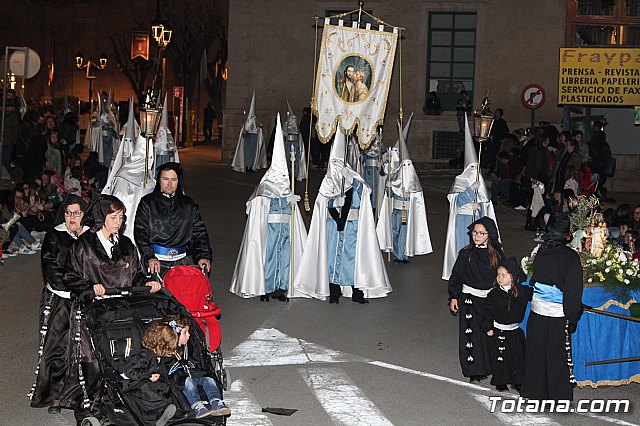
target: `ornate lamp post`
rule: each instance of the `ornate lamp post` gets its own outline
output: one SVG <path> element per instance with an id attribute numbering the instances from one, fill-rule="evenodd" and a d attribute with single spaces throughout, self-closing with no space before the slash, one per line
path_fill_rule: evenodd
<path id="1" fill-rule="evenodd" d="M 157 100 L 151 88 L 147 94 L 145 102 L 140 112 L 140 124 L 141 132 L 145 137 L 145 163 L 144 186 L 146 188 L 148 180 L 149 160 L 149 140 L 154 138 L 157 132 L 161 116 L 161 108 L 157 107 Z"/>
<path id="2" fill-rule="evenodd" d="M 103 52 L 100 56 L 98 62 L 94 61 L 91 55 L 85 62 L 85 60 L 80 52 L 78 52 L 75 58 L 75 64 L 77 69 L 81 71 L 86 69 L 85 77 L 89 82 L 89 101 L 92 102 L 93 88 L 93 80 L 96 78 L 95 71 L 101 71 L 105 69 L 107 65 L 108 60 L 107 56 Z"/>
<path id="3" fill-rule="evenodd" d="M 483 99 L 481 105 L 481 109 L 474 111 L 474 135 L 475 139 L 479 144 L 478 161 L 476 177 L 476 182 L 479 182 L 480 172 L 480 165 L 483 146 L 489 139 L 494 120 L 494 116 L 489 107 L 490 103 L 489 94 L 487 90 L 487 94 Z M 478 191 L 476 188 L 475 193 L 475 202 L 478 203 Z M 472 216 L 474 222 L 475 220 L 475 209 Z"/>
<path id="4" fill-rule="evenodd" d="M 162 23 L 158 23 L 152 26 L 152 34 L 158 45 L 156 71 L 154 74 L 154 79 L 152 85 L 152 89 L 155 89 L 155 85 L 158 74 L 162 74 L 162 79 L 164 79 L 164 64 L 163 53 L 166 48 L 169 44 L 171 40 L 172 34 L 172 30 L 168 29 Z M 163 81 L 161 80 L 160 94 L 162 93 L 163 85 Z"/>

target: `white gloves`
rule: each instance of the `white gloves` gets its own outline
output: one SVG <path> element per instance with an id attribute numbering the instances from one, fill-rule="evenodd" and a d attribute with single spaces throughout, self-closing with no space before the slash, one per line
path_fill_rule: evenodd
<path id="1" fill-rule="evenodd" d="M 473 202 L 472 204 L 472 208 L 475 213 L 479 213 L 480 211 L 480 207 L 479 203 Z"/>
<path id="2" fill-rule="evenodd" d="M 298 195 L 293 194 L 286 197 L 288 203 L 296 203 L 300 201 L 301 199 L 302 198 Z"/>
<path id="3" fill-rule="evenodd" d="M 343 207 L 345 202 L 345 197 L 343 196 L 339 196 L 333 203 L 334 207 L 337 208 L 341 208 Z"/>

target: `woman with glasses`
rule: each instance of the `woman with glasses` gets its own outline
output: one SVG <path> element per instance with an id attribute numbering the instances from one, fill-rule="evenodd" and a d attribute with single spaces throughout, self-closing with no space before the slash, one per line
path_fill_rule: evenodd
<path id="1" fill-rule="evenodd" d="M 48 411 L 53 414 L 60 412 L 60 396 L 67 370 L 67 355 L 69 343 L 69 326 L 71 307 L 71 295 L 62 280 L 67 256 L 70 248 L 78 238 L 88 227 L 81 225 L 87 206 L 83 198 L 70 194 L 62 203 L 56 217 L 56 226 L 45 235 L 41 255 L 42 271 L 45 283 L 40 304 L 40 343 L 36 382 L 31 391 L 31 407 L 49 407 Z"/>
<path id="2" fill-rule="evenodd" d="M 481 328 L 487 296 L 492 288 L 500 261 L 505 258 L 495 222 L 490 218 L 485 216 L 475 221 L 468 227 L 470 239 L 470 243 L 460 251 L 452 270 L 448 285 L 450 310 L 453 315 L 459 316 L 459 356 L 463 375 L 470 378 L 470 382 L 479 382 L 491 374 L 488 338 Z"/>
<path id="3" fill-rule="evenodd" d="M 80 359 L 77 359 L 77 351 L 73 351 L 69 361 L 68 378 L 60 398 L 62 407 L 75 409 L 76 419 L 80 422 L 89 414 L 83 407 L 84 403 L 91 404 L 90 412 L 97 411 L 96 400 L 99 394 L 100 382 L 99 367 L 92 350 L 88 333 L 80 314 L 80 302 L 87 303 L 95 297 L 104 296 L 107 288 L 116 288 L 145 285 L 151 287 L 151 292 L 157 292 L 161 287 L 160 283 L 148 279 L 144 274 L 137 250 L 131 240 L 122 234 L 125 224 L 125 206 L 118 198 L 108 195 L 104 195 L 91 204 L 88 211 L 93 224 L 89 231 L 84 233 L 70 249 L 66 264 L 63 282 L 75 297 L 83 299 L 73 304 L 72 314 L 75 319 L 71 325 L 71 335 L 80 334 Z M 84 381 L 79 378 L 78 361 L 81 361 Z"/>

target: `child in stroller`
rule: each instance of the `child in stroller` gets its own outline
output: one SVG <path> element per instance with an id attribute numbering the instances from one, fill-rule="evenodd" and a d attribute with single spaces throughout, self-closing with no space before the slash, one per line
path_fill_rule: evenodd
<path id="1" fill-rule="evenodd" d="M 197 368 L 188 358 L 187 344 L 190 336 L 190 322 L 188 318 L 178 315 L 170 315 L 146 328 L 142 342 L 143 349 L 128 359 L 119 369 L 120 375 L 128 381 L 127 386 L 138 390 L 137 395 L 141 400 L 137 403 L 147 411 L 155 413 L 164 408 L 164 412 L 155 425 L 163 426 L 175 413 L 175 405 L 171 404 L 171 386 L 168 382 L 180 383 L 184 381 L 183 391 L 196 418 L 230 415 L 230 411 L 221 399 L 221 393 L 215 380 L 206 375 L 206 371 Z M 211 408 L 206 407 L 198 392 L 199 384 L 204 389 Z"/>
<path id="2" fill-rule="evenodd" d="M 226 424 L 225 414 L 230 412 L 229 408 L 219 406 L 216 417 L 208 409 L 205 417 L 197 419 L 183 391 L 187 377 L 211 377 L 217 389 L 222 389 L 221 376 L 224 372 L 220 358 L 213 357 L 207 348 L 204 336 L 187 309 L 165 290 L 149 295 L 149 287 L 107 289 L 107 294 L 118 294 L 125 297 L 112 297 L 95 301 L 87 306 L 82 316 L 86 321 L 95 355 L 100 366 L 102 381 L 100 397 L 98 401 L 99 417 L 87 417 L 80 423 L 84 426 L 95 426 L 103 424 L 116 424 L 122 426 L 137 425 L 190 424 L 209 425 Z M 143 336 L 145 332 L 151 336 L 151 332 L 158 324 L 167 326 L 167 335 L 172 336 L 172 343 L 164 348 L 165 353 L 173 357 L 159 357 L 144 347 L 156 348 L 154 343 L 145 343 Z M 187 334 L 191 335 L 190 339 L 183 338 L 184 349 L 176 351 L 180 337 L 169 324 L 172 320 L 185 329 L 188 324 Z M 153 373 L 160 374 L 161 378 L 156 379 Z M 178 367 L 169 375 L 173 366 Z M 205 385 L 204 391 L 212 390 Z M 145 351 L 146 355 L 137 355 Z"/>

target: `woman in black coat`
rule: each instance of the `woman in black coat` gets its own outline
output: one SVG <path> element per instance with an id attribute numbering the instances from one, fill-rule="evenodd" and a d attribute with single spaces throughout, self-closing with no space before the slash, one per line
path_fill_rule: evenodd
<path id="1" fill-rule="evenodd" d="M 99 368 L 91 347 L 88 331 L 81 314 L 81 303 L 90 303 L 94 297 L 104 296 L 107 288 L 116 288 L 147 285 L 151 287 L 151 292 L 157 292 L 162 286 L 157 282 L 147 279 L 142 269 L 137 250 L 129 238 L 123 235 L 125 207 L 117 197 L 104 195 L 91 204 L 88 211 L 93 223 L 89 232 L 84 233 L 72 247 L 67 260 L 63 282 L 76 298 L 72 310 L 75 320 L 71 325 L 71 336 L 78 340 L 81 349 L 71 348 L 69 359 L 69 374 L 61 396 L 61 406 L 75 410 L 78 421 L 89 415 L 85 406 L 89 405 L 89 412 L 96 412 L 100 386 L 100 377 Z"/>
<path id="2" fill-rule="evenodd" d="M 71 308 L 71 295 L 62 280 L 67 256 L 71 247 L 77 239 L 88 227 L 81 225 L 88 205 L 82 198 L 75 195 L 69 195 L 60 205 L 56 219 L 56 226 L 45 235 L 41 252 L 41 265 L 45 284 L 42 295 L 40 306 L 40 342 L 36 381 L 30 393 L 32 407 L 40 407 L 49 406 L 49 413 L 60 413 L 60 395 L 67 372 L 67 355 L 69 343 L 69 324 Z"/>

